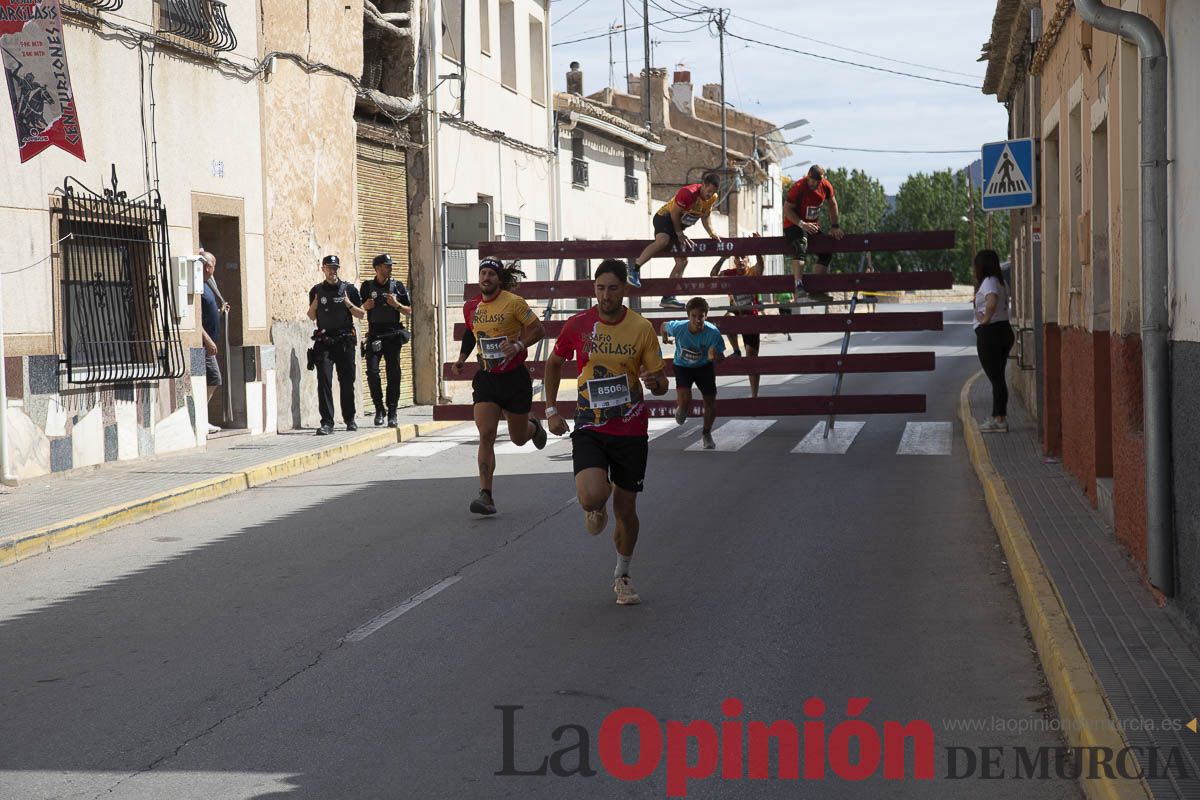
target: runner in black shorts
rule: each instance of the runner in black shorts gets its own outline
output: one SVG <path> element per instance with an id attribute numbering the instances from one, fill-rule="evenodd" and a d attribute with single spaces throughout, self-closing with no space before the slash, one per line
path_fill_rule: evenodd
<path id="1" fill-rule="evenodd" d="M 810 168 L 805 178 L 792 184 L 783 203 L 784 233 L 793 250 L 793 274 L 796 284 L 796 300 L 803 300 L 807 297 L 820 302 L 829 302 L 833 299 L 826 293 L 806 291 L 802 276 L 808 261 L 808 238 L 819 233 L 820 209 L 827 204 L 830 223 L 830 235 L 836 240 L 841 240 L 844 236 L 839 224 L 840 214 L 834 188 L 826 178 L 824 169 L 819 165 L 814 164 Z M 825 274 L 832 259 L 832 253 L 818 254 L 812 273 Z"/>
<path id="2" fill-rule="evenodd" d="M 494 446 L 501 414 L 506 418 L 510 440 L 518 447 L 531 440 L 539 451 L 546 445 L 546 433 L 540 422 L 529 416 L 532 403 L 532 380 L 525 362 L 528 347 L 543 339 L 544 327 L 523 298 L 512 293 L 523 273 L 513 265 L 505 265 L 497 259 L 485 258 L 479 264 L 480 296 L 464 303 L 464 317 L 467 329 L 463 339 L 459 357 L 452 367 L 454 376 L 460 375 L 466 359 L 478 343 L 479 349 L 479 370 L 472 379 L 475 423 L 479 432 L 478 464 L 481 490 L 470 506 L 471 512 L 487 515 L 497 513 L 492 493 L 495 462 Z"/>
<path id="3" fill-rule="evenodd" d="M 623 305 L 627 282 L 626 265 L 613 258 L 602 262 L 596 271 L 595 286 L 597 305 L 568 319 L 545 366 L 546 417 L 551 432 L 563 436 L 570 428 L 555 406 L 564 361 L 573 358 L 578 363 L 577 398 L 575 408 L 576 430 L 572 436 L 574 471 L 578 499 L 585 512 L 586 531 L 598 535 L 607 525 L 607 503 L 611 495 L 616 523 L 614 536 L 618 557 L 613 584 L 617 604 L 635 604 L 641 601 L 629 578 L 629 566 L 638 537 L 640 524 L 636 510 L 637 493 L 642 492 L 648 453 L 648 417 L 643 389 L 660 396 L 670 387 L 664 373 L 661 350 L 651 323 Z"/>
<path id="4" fill-rule="evenodd" d="M 688 319 L 665 322 L 661 329 L 663 342 L 668 343 L 670 337 L 674 337 L 676 343 L 673 361 L 677 399 L 675 419 L 681 426 L 685 421 L 692 401 L 691 389 L 694 384 L 698 388 L 703 399 L 704 417 L 702 440 L 704 449 L 716 449 L 711 433 L 716 416 L 716 387 L 715 364 L 724 359 L 724 344 L 719 330 L 707 320 L 708 304 L 702 297 L 694 297 L 687 304 Z"/>
<path id="5" fill-rule="evenodd" d="M 640 270 L 650 259 L 672 247 L 676 247 L 675 264 L 670 274 L 670 278 L 680 278 L 689 262 L 685 253 L 694 246 L 684 230 L 699 220 L 711 238 L 720 241 L 711 224 L 711 213 L 719 198 L 720 178 L 717 173 L 706 173 L 699 184 L 691 184 L 680 188 L 673 198 L 660 207 L 653 218 L 654 239 L 637 258 L 628 276 L 628 284 L 640 288 Z M 683 304 L 673 295 L 665 295 L 660 302 L 661 307 L 683 309 Z"/>
<path id="6" fill-rule="evenodd" d="M 742 316 L 755 317 L 759 315 L 760 298 L 756 294 L 742 293 L 731 293 L 729 297 L 731 308 L 726 314 L 733 316 Z M 763 257 L 759 255 L 752 266 L 747 256 L 735 256 L 733 267 L 719 272 L 721 277 L 757 277 L 763 274 L 765 264 Z M 742 337 L 748 357 L 758 357 L 760 348 L 760 333 L 743 333 Z M 750 374 L 749 379 L 752 398 L 759 396 L 760 375 Z M 740 355 L 737 334 L 728 334 L 734 355 Z"/>

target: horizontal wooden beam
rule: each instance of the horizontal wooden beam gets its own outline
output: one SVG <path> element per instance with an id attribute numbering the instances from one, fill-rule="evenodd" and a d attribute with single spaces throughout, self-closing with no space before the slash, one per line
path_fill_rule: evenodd
<path id="1" fill-rule="evenodd" d="M 626 240 L 511 241 L 487 241 L 478 243 L 480 257 L 490 256 L 506 259 L 576 259 L 635 258 L 650 244 L 650 240 L 632 239 Z M 881 232 L 846 234 L 840 241 L 820 233 L 809 238 L 808 252 L 815 253 L 881 252 L 952 249 L 955 245 L 955 232 L 951 230 L 912 232 Z M 792 247 L 783 236 L 775 237 L 748 237 L 723 239 L 695 238 L 691 249 L 683 250 L 673 247 L 655 257 L 673 257 L 677 255 L 704 257 L 752 255 L 792 254 Z"/>
<path id="2" fill-rule="evenodd" d="M 643 279 L 640 290 L 630 286 L 627 293 L 655 297 L 667 296 L 712 295 L 737 293 L 758 294 L 790 293 L 794 291 L 794 279 L 788 275 L 784 276 Z M 948 271 L 928 271 L 924 272 L 851 273 L 815 274 L 804 276 L 806 289 L 815 292 L 890 291 L 951 289 L 954 276 Z M 595 286 L 592 280 L 524 282 L 514 292 L 526 299 L 578 298 L 594 298 Z M 481 293 L 477 283 L 464 284 L 463 295 L 467 300 Z"/>
<path id="3" fill-rule="evenodd" d="M 790 315 L 771 315 L 714 317 L 709 319 L 722 333 L 834 333 L 857 332 L 938 331 L 943 329 L 942 313 L 936 312 L 922 312 L 844 313 Z M 543 323 L 546 337 L 557 338 L 567 320 L 551 320 Z M 660 332 L 662 324 L 671 320 L 659 317 L 648 318 L 655 330 Z M 458 322 L 454 327 L 454 338 L 461 341 L 466 325 Z M 677 319 L 684 318 L 681 310 Z"/>
<path id="4" fill-rule="evenodd" d="M 850 395 L 830 396 L 822 395 L 717 399 L 717 414 L 722 417 L 793 416 L 880 414 L 902 414 L 924 413 L 926 409 L 926 395 L 905 394 L 901 395 Z M 433 406 L 434 421 L 467 421 L 473 419 L 473 406 L 466 404 Z M 653 400 L 644 402 L 651 417 L 666 418 L 674 415 L 676 406 L 674 400 Z M 555 403 L 561 414 L 570 421 L 574 414 L 574 401 Z M 534 402 L 531 414 L 544 419 L 545 402 Z M 696 401 L 690 410 L 690 416 L 702 416 L 702 404 Z"/>
<path id="5" fill-rule="evenodd" d="M 896 352 L 841 355 L 837 354 L 819 355 L 741 357 L 726 359 L 716 366 L 716 373 L 720 376 L 738 375 L 867 373 L 931 371 L 935 369 L 935 357 L 933 352 Z M 465 364 L 460 375 L 455 375 L 449 363 L 443 365 L 443 377 L 449 380 L 470 380 L 480 370 L 477 363 Z M 536 380 L 544 376 L 544 361 L 526 361 L 525 365 Z M 561 377 L 575 379 L 579 373 L 576 362 L 570 361 L 563 364 Z M 674 365 L 668 360 L 665 373 L 674 376 Z"/>

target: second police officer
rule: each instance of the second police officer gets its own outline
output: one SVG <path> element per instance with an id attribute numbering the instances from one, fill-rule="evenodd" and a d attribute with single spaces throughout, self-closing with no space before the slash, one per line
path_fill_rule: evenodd
<path id="1" fill-rule="evenodd" d="M 411 300 L 404 284 L 392 278 L 393 261 L 389 254 L 380 254 L 373 259 L 374 279 L 363 282 L 360 291 L 369 324 L 367 337 L 363 345 L 369 387 L 375 408 L 374 426 L 383 426 L 385 405 L 380 376 L 380 360 L 385 361 L 387 382 L 386 401 L 387 426 L 393 428 L 398 427 L 397 412 L 401 381 L 400 353 L 403 345 L 408 342 L 410 336 L 402 321 L 402 315 L 412 315 Z"/>
<path id="2" fill-rule="evenodd" d="M 310 289 L 308 317 L 316 322 L 317 328 L 313 336 L 314 361 L 317 374 L 319 408 L 321 420 L 317 435 L 327 435 L 333 432 L 334 410 L 332 390 L 332 375 L 335 367 L 339 383 L 341 412 L 348 431 L 357 431 L 355 400 L 355 359 L 356 339 L 353 319 L 366 316 L 358 290 L 351 284 L 339 279 L 340 258 L 335 255 L 326 255 L 321 263 L 324 280 Z"/>

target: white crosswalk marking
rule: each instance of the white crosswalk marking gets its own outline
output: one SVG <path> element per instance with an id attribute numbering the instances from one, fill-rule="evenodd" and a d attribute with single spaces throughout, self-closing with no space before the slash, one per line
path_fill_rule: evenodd
<path id="1" fill-rule="evenodd" d="M 460 445 L 460 441 L 416 441 L 379 453 L 377 457 L 399 457 L 420 458 L 427 457 Z"/>
<path id="2" fill-rule="evenodd" d="M 713 436 L 716 446 L 716 451 L 723 452 L 736 452 L 776 423 L 775 419 L 732 419 L 717 427 L 713 432 Z M 698 441 L 685 449 L 692 451 L 703 449 L 703 441 Z"/>
<path id="3" fill-rule="evenodd" d="M 896 455 L 949 455 L 952 449 L 953 427 L 952 422 L 908 422 L 906 426 Z"/>
<path id="4" fill-rule="evenodd" d="M 671 431 L 680 427 L 673 419 L 653 419 L 648 421 L 648 439 L 653 440 Z"/>
<path id="5" fill-rule="evenodd" d="M 849 421 L 837 420 L 828 437 L 825 437 L 826 422 L 817 423 L 799 444 L 789 452 L 793 453 L 830 454 L 845 454 L 865 425 L 864 421 Z"/>

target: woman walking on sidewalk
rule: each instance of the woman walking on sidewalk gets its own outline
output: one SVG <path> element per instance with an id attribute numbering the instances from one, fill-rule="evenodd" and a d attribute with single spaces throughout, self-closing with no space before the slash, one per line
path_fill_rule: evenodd
<path id="1" fill-rule="evenodd" d="M 1007 412 L 1008 392 L 1005 373 L 1007 360 L 1014 343 L 1014 336 L 1009 319 L 1009 296 L 1000 265 L 998 254 L 994 250 L 986 249 L 978 252 L 973 262 L 976 293 L 974 303 L 974 326 L 979 360 L 993 388 L 992 418 L 980 423 L 981 432 L 1007 432 Z"/>

